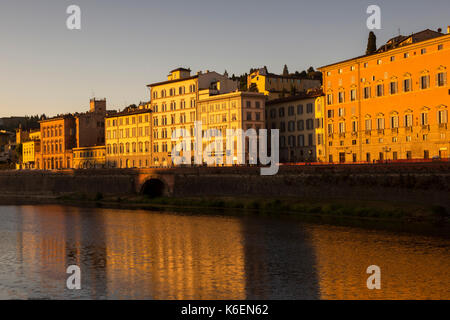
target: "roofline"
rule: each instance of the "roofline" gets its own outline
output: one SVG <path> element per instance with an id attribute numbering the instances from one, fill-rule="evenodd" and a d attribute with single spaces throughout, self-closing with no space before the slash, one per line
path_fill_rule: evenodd
<path id="1" fill-rule="evenodd" d="M 118 112 L 110 115 L 106 115 L 104 119 L 109 118 L 119 117 L 135 115 L 139 114 L 152 113 L 152 110 L 150 109 L 139 109 L 137 110 L 128 112 L 126 111 Z"/>
<path id="2" fill-rule="evenodd" d="M 436 42 L 440 41 L 444 37 L 449 37 L 450 39 L 450 34 L 443 34 L 443 35 L 439 37 L 435 37 L 430 39 L 414 43 L 404 46 L 396 48 L 386 51 L 372 54 L 368 55 L 363 55 L 348 59 L 337 62 L 317 68 L 319 69 L 316 70 L 323 71 L 323 69 L 327 68 L 355 60 L 380 55 L 380 56 L 385 55 L 389 55 L 398 50 L 399 51 L 403 50 L 406 48 L 410 48 L 414 46 L 419 46 L 429 42 Z"/>
<path id="3" fill-rule="evenodd" d="M 185 78 L 182 78 L 173 80 L 169 80 L 161 82 L 158 82 L 147 85 L 147 87 L 152 87 L 166 84 L 179 82 L 182 81 L 191 80 L 199 77 L 197 76 L 199 75 L 196 75 Z"/>
<path id="4" fill-rule="evenodd" d="M 299 100 L 316 99 L 316 98 L 324 95 L 323 91 L 319 93 L 307 94 L 303 94 L 291 96 L 283 98 L 276 99 L 267 101 L 266 104 L 266 105 L 270 105 L 287 102 Z"/>
<path id="5" fill-rule="evenodd" d="M 262 93 L 257 92 L 241 91 L 234 91 L 232 92 L 214 95 L 211 95 L 206 98 L 202 98 L 198 100 L 198 104 L 199 103 L 206 101 L 215 100 L 223 98 L 231 98 L 235 96 L 250 96 L 264 98 L 265 100 L 266 96 Z M 208 89 L 203 89 L 206 90 Z"/>

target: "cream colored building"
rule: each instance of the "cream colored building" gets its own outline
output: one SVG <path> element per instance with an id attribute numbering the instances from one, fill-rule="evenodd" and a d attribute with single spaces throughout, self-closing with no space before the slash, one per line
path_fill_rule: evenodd
<path id="1" fill-rule="evenodd" d="M 106 139 L 106 166 L 117 168 L 143 168 L 151 166 L 151 111 L 148 104 L 143 104 L 136 108 L 126 108 L 123 112 L 107 114 L 105 123 Z"/>
<path id="2" fill-rule="evenodd" d="M 40 130 L 34 132 L 30 132 L 28 136 L 29 137 L 28 141 L 22 142 L 23 147 L 22 148 L 22 160 L 23 168 L 28 169 L 40 169 L 40 144 L 41 134 Z"/>
<path id="3" fill-rule="evenodd" d="M 252 84 L 256 84 L 258 91 L 265 94 L 269 100 L 280 99 L 284 94 L 286 97 L 291 95 L 294 90 L 296 94 L 313 89 L 317 89 L 321 87 L 321 82 L 317 80 L 304 79 L 294 75 L 281 75 L 269 73 L 266 68 L 260 68 L 249 75 L 247 81 L 248 89 Z"/>
<path id="4" fill-rule="evenodd" d="M 255 129 L 258 134 L 260 129 L 265 129 L 265 102 L 266 98 L 263 93 L 243 92 L 237 91 L 218 95 L 216 90 L 201 90 L 198 109 L 200 112 L 200 118 L 202 125 L 202 133 L 206 133 L 210 130 L 214 130 L 222 135 L 222 149 L 221 156 L 223 156 L 223 163 L 227 163 L 227 157 L 231 157 L 231 162 L 236 165 L 240 156 L 248 162 L 248 140 L 245 147 L 245 154 L 243 155 L 238 152 L 237 136 L 233 138 L 233 144 L 232 149 L 228 149 L 226 143 L 226 136 L 227 130 L 231 130 L 235 131 L 239 129 L 246 131 L 249 129 Z M 214 137 L 209 138 L 204 138 L 202 150 L 206 150 L 206 146 L 215 141 Z M 215 157 L 216 151 L 208 154 Z"/>
<path id="5" fill-rule="evenodd" d="M 316 120 L 315 108 L 316 100 L 321 93 L 302 94 L 298 95 L 266 102 L 267 124 L 268 129 L 279 129 L 280 139 L 280 162 L 290 163 L 301 162 L 313 162 L 317 160 L 316 153 L 316 144 L 317 138 L 315 129 L 320 125 L 320 120 Z"/>
<path id="6" fill-rule="evenodd" d="M 81 147 L 73 149 L 73 168 L 78 169 L 83 169 L 104 168 L 106 165 L 106 146 L 93 146 L 91 147 Z"/>
<path id="7" fill-rule="evenodd" d="M 149 85 L 151 97 L 152 123 L 152 166 L 172 166 L 171 154 L 173 146 L 177 143 L 172 141 L 172 133 L 180 129 L 184 129 L 193 135 L 194 127 L 194 122 L 201 119 L 199 113 L 198 105 L 199 99 L 199 91 L 203 89 L 208 89 L 215 90 L 221 94 L 231 92 L 237 90 L 237 82 L 231 80 L 226 75 L 222 75 L 216 72 L 199 72 L 195 75 L 191 75 L 189 69 L 179 68 L 170 72 L 166 81 L 155 83 Z"/>

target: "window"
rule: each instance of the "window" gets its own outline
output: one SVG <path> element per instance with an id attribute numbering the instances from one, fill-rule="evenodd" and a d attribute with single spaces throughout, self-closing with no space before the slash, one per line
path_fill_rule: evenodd
<path id="1" fill-rule="evenodd" d="M 371 131 L 372 129 L 372 123 L 371 119 L 366 119 L 365 122 L 365 130 L 367 131 Z"/>
<path id="2" fill-rule="evenodd" d="M 334 110 L 328 110 L 327 112 L 328 118 L 333 118 L 334 116 Z"/>
<path id="3" fill-rule="evenodd" d="M 439 44 L 441 45 L 438 45 L 438 50 L 440 50 L 438 51 L 443 50 L 444 45 L 443 44 Z"/>
<path id="4" fill-rule="evenodd" d="M 298 138 L 298 146 L 300 147 L 304 147 L 305 145 L 304 135 L 299 135 Z"/>
<path id="5" fill-rule="evenodd" d="M 344 91 L 343 93 L 342 91 L 338 93 L 338 101 L 339 103 L 343 103 L 344 101 Z"/>
<path id="6" fill-rule="evenodd" d="M 289 116 L 293 116 L 294 114 L 294 106 L 289 106 L 288 109 L 288 114 Z"/>
<path id="7" fill-rule="evenodd" d="M 377 95 L 378 97 L 382 97 L 384 94 L 384 85 L 382 84 L 378 84 L 377 87 Z"/>
<path id="8" fill-rule="evenodd" d="M 297 123 L 297 130 L 299 131 L 303 131 L 304 129 L 304 120 L 298 120 Z"/>
<path id="9" fill-rule="evenodd" d="M 356 99 L 356 89 L 352 89 L 350 92 L 351 101 L 355 101 Z"/>
<path id="10" fill-rule="evenodd" d="M 378 118 L 377 121 L 377 128 L 378 130 L 382 130 L 385 129 L 385 122 L 384 118 Z"/>
<path id="11" fill-rule="evenodd" d="M 327 97 L 327 104 L 329 105 L 333 104 L 333 96 L 332 94 L 328 94 Z"/>
<path id="12" fill-rule="evenodd" d="M 394 115 L 396 116 L 392 116 L 391 119 L 391 129 L 395 129 L 399 127 L 399 120 L 398 116 Z"/>
<path id="13" fill-rule="evenodd" d="M 410 92 L 412 90 L 411 85 L 412 82 L 411 79 L 404 79 L 403 84 L 403 91 L 406 92 Z"/>
<path id="14" fill-rule="evenodd" d="M 448 111 L 446 110 L 439 110 L 438 113 L 438 122 L 440 125 L 449 123 L 448 122 Z"/>
<path id="15" fill-rule="evenodd" d="M 302 113 L 303 115 L 304 110 L 303 109 L 303 105 L 298 105 L 297 108 L 297 114 L 301 115 Z"/>
<path id="16" fill-rule="evenodd" d="M 339 125 L 339 133 L 341 134 L 345 133 L 345 124 L 344 122 L 340 122 Z"/>
<path id="17" fill-rule="evenodd" d="M 307 130 L 311 130 L 315 128 L 314 127 L 313 119 L 307 119 L 306 122 L 306 128 Z"/>
<path id="18" fill-rule="evenodd" d="M 358 123 L 355 119 L 353 122 L 352 120 L 352 131 L 353 133 L 357 133 L 358 131 Z"/>
<path id="19" fill-rule="evenodd" d="M 339 117 L 344 117 L 345 115 L 345 109 L 344 108 L 340 108 L 339 107 L 338 112 Z"/>
<path id="20" fill-rule="evenodd" d="M 391 56 L 390 61 L 393 62 L 395 61 L 395 56 Z"/>
<path id="21" fill-rule="evenodd" d="M 424 48 L 425 49 L 421 49 L 421 54 L 423 54 L 421 55 L 426 54 L 427 50 Z"/>
<path id="22" fill-rule="evenodd" d="M 404 53 L 404 58 L 406 58 L 404 59 L 409 58 L 409 53 Z"/>
<path id="23" fill-rule="evenodd" d="M 441 72 L 437 74 L 436 83 L 436 84 L 438 87 L 442 87 L 442 86 L 446 85 L 447 79 L 447 73 Z"/>
<path id="24" fill-rule="evenodd" d="M 413 126 L 413 115 L 411 114 L 406 114 L 405 117 L 405 127 L 407 127 L 408 128 Z"/>
<path id="25" fill-rule="evenodd" d="M 285 111 L 284 107 L 281 107 L 279 110 L 279 117 L 284 117 L 285 113 Z"/>
<path id="26" fill-rule="evenodd" d="M 370 87 L 365 87 L 364 90 L 364 97 L 365 99 L 369 99 L 371 96 L 371 92 Z"/>
<path id="27" fill-rule="evenodd" d="M 429 75 L 425 75 L 421 77 L 421 89 L 425 89 L 429 88 L 430 84 L 430 79 Z"/>
<path id="28" fill-rule="evenodd" d="M 390 94 L 396 94 L 398 91 L 398 83 L 395 81 L 391 81 L 390 84 Z"/>
<path id="29" fill-rule="evenodd" d="M 428 125 L 428 114 L 427 112 L 423 112 L 421 115 L 421 125 L 424 126 Z"/>
<path id="30" fill-rule="evenodd" d="M 381 65 L 382 64 L 382 60 L 380 59 L 378 60 L 377 61 L 377 65 Z"/>
<path id="31" fill-rule="evenodd" d="M 307 106 L 307 113 L 313 113 L 313 104 L 312 103 L 308 103 Z"/>
<path id="32" fill-rule="evenodd" d="M 334 127 L 332 123 L 328 124 L 328 132 L 329 134 L 333 134 L 334 132 Z"/>
<path id="33" fill-rule="evenodd" d="M 295 121 L 289 121 L 288 124 L 288 131 L 290 132 L 295 131 Z"/>

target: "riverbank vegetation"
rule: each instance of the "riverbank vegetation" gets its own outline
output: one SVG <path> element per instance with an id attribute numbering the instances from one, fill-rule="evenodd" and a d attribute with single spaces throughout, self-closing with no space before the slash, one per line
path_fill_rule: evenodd
<path id="1" fill-rule="evenodd" d="M 198 209 L 202 208 L 233 211 L 235 213 L 255 212 L 269 214 L 295 214 L 342 217 L 351 217 L 386 220 L 407 220 L 419 221 L 423 220 L 434 221 L 439 220 L 448 221 L 450 217 L 448 210 L 444 207 L 436 205 L 427 206 L 408 203 L 396 203 L 341 199 L 328 200 L 300 199 L 289 197 L 282 198 L 244 197 L 191 197 L 187 198 L 167 197 L 151 198 L 139 195 L 121 196 L 105 196 L 100 193 L 90 195 L 76 193 L 56 198 L 62 202 L 88 202 L 106 206 L 110 205 L 129 208 L 160 208 Z"/>

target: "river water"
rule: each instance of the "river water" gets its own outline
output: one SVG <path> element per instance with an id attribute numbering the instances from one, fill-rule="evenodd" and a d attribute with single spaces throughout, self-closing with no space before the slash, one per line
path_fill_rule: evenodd
<path id="1" fill-rule="evenodd" d="M 0 299 L 450 299 L 450 237 L 434 236 L 308 222 L 286 217 L 212 215 L 95 208 L 84 208 L 57 206 L 0 206 Z M 66 288 L 67 268 L 70 264 L 81 267 L 81 290 L 70 290 Z M 379 265 L 381 272 L 381 290 L 369 290 L 366 283 L 369 276 L 366 271 L 370 265 Z"/>

